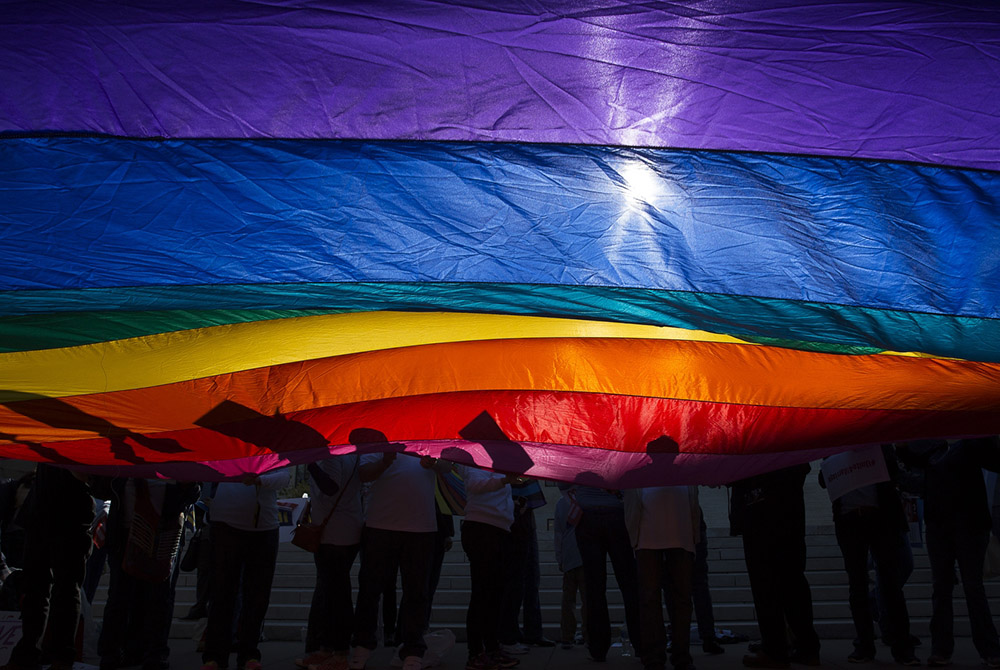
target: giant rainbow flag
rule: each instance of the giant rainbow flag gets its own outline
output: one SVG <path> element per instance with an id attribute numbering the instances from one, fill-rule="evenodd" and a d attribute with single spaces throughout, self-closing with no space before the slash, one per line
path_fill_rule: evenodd
<path id="1" fill-rule="evenodd" d="M 686 482 L 718 483 L 876 441 L 1000 434 L 1000 7 L 980 3 L 705 1 L 670 4 L 560 0 L 510 1 L 64 3 L 42 0 L 3 3 L 0 31 L 0 456 L 195 479 L 216 479 L 350 451 L 402 450 L 528 474 L 612 486 Z"/>

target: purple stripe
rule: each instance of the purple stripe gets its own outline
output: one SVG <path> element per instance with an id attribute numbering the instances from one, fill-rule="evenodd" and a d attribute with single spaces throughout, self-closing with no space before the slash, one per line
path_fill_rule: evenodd
<path id="1" fill-rule="evenodd" d="M 775 0 L 751 3 L 733 0 L 649 7 L 616 2 L 532 2 L 445 4 L 436 0 L 411 0 L 390 3 L 328 2 L 298 8 L 262 3 L 188 1 L 128 8 L 118 3 L 19 2 L 5 8 L 0 40 L 0 131 L 80 131 L 129 136 L 414 139 L 579 143 L 801 153 L 903 160 L 1000 169 L 1000 87 L 993 85 L 1000 70 L 1000 5 L 896 2 L 807 3 Z"/>

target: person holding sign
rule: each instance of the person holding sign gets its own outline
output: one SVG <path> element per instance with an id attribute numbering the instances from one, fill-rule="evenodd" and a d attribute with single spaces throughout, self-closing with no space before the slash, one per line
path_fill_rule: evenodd
<path id="1" fill-rule="evenodd" d="M 921 665 L 914 654 L 908 612 L 903 592 L 903 580 L 897 562 L 907 525 L 899 495 L 891 480 L 888 466 L 895 464 L 895 459 L 887 446 L 867 448 L 825 458 L 820 471 L 820 484 L 828 489 L 833 505 L 833 515 L 836 537 L 842 553 L 849 583 L 849 604 L 857 635 L 854 651 L 848 656 L 848 661 L 854 663 L 872 662 L 875 656 L 875 633 L 868 593 L 868 555 L 873 556 L 881 593 L 887 608 L 887 619 L 879 622 L 888 638 L 892 640 L 892 654 L 897 663 L 910 666 Z"/>

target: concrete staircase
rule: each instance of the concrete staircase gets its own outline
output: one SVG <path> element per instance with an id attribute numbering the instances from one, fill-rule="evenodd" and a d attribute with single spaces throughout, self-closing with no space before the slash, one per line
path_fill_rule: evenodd
<path id="1" fill-rule="evenodd" d="M 808 554 L 807 577 L 811 586 L 817 631 L 823 639 L 851 639 L 855 636 L 848 606 L 847 579 L 832 527 L 829 497 L 812 476 L 806 480 L 805 494 Z M 726 488 L 700 488 L 701 503 L 709 529 L 709 561 L 711 589 L 717 626 L 756 639 L 757 633 L 755 614 L 743 557 L 741 538 L 728 536 L 727 499 Z M 314 580 L 313 556 L 289 544 L 281 545 L 265 633 L 272 640 L 299 640 L 306 624 Z M 470 590 L 468 567 L 457 536 L 452 550 L 446 556 L 431 623 L 432 629 L 449 628 L 463 641 L 465 616 Z M 561 579 L 553 555 L 552 520 L 558 490 L 547 482 L 543 488 L 549 504 L 535 511 L 538 532 L 541 568 L 541 599 L 546 636 L 557 640 Z M 925 550 L 915 548 L 915 569 L 905 589 L 914 634 L 929 639 L 928 625 L 931 613 L 931 577 Z M 175 613 L 178 617 L 186 613 L 195 597 L 195 574 L 182 574 L 178 583 Z M 970 635 L 961 586 L 956 586 L 954 597 L 956 635 Z M 612 622 L 624 623 L 622 603 L 609 565 L 609 600 Z M 1000 579 L 986 584 L 995 615 L 1000 615 Z M 175 619 L 172 631 L 173 637 L 190 637 L 196 624 Z M 104 589 L 97 594 L 95 617 L 103 611 Z"/>
<path id="2" fill-rule="evenodd" d="M 822 639 L 849 639 L 855 636 L 847 602 L 847 582 L 832 526 L 817 525 L 809 527 L 807 576 L 812 588 L 816 626 Z M 729 537 L 723 529 L 709 528 L 710 582 L 717 626 L 755 638 L 757 634 L 754 609 L 744 563 L 740 538 Z M 282 544 L 265 631 L 267 639 L 299 640 L 306 624 L 314 579 L 314 569 L 311 555 L 291 545 Z M 432 629 L 449 628 L 463 641 L 465 614 L 470 588 L 467 564 L 457 536 L 454 547 L 446 556 L 431 623 Z M 558 630 L 561 577 L 554 560 L 551 533 L 546 528 L 548 518 L 544 508 L 537 512 L 541 567 L 541 599 L 546 636 L 558 640 Z M 915 570 L 905 590 L 914 633 L 921 637 L 929 637 L 928 626 L 931 610 L 930 573 L 925 552 L 915 548 Z M 175 616 L 185 614 L 195 598 L 195 574 L 182 574 L 177 589 Z M 609 599 L 612 621 L 620 624 L 624 619 L 621 601 L 609 565 Z M 961 587 L 957 585 L 955 596 L 956 635 L 969 635 Z M 172 637 L 191 637 L 196 623 L 174 620 Z M 988 597 L 1000 608 L 1000 581 L 987 582 Z M 104 592 L 102 588 L 95 604 L 95 616 L 100 617 L 103 608 Z"/>

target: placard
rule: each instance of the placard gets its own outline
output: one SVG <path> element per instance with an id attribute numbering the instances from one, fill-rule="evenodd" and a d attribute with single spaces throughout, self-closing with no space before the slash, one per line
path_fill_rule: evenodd
<path id="1" fill-rule="evenodd" d="M 868 447 L 831 456 L 823 460 L 821 469 L 829 496 L 832 502 L 849 492 L 865 486 L 890 480 L 880 445 Z"/>

